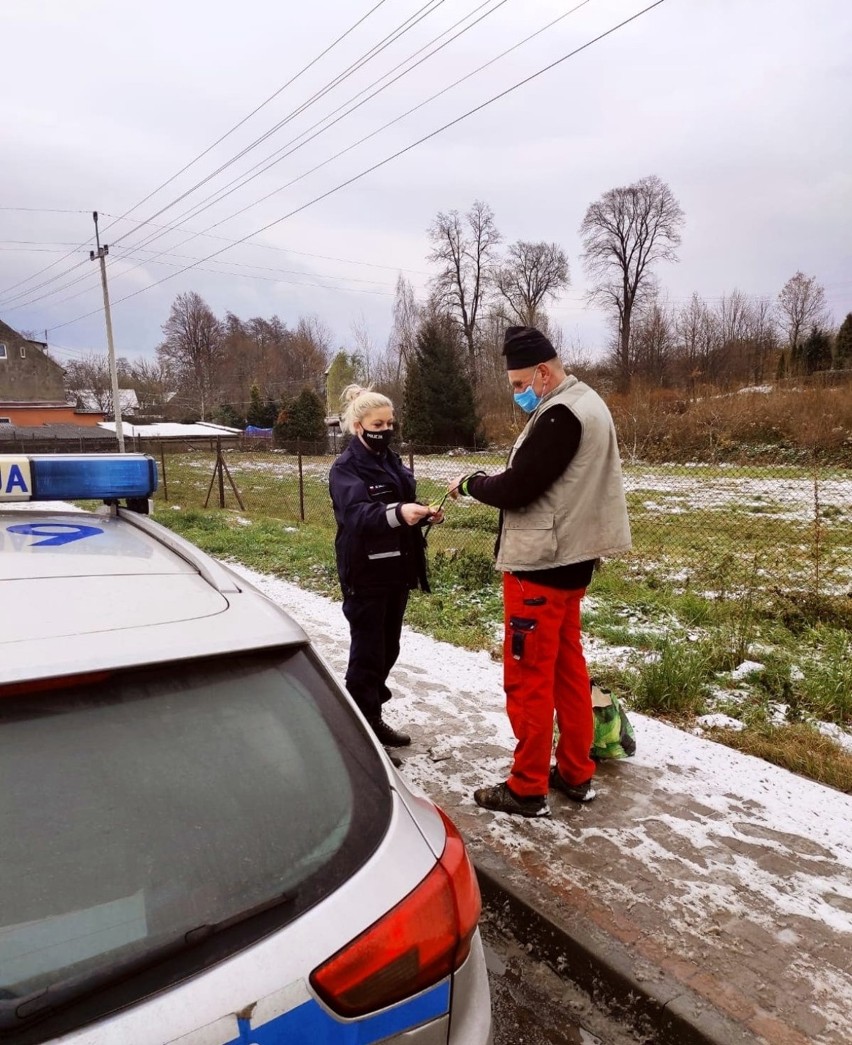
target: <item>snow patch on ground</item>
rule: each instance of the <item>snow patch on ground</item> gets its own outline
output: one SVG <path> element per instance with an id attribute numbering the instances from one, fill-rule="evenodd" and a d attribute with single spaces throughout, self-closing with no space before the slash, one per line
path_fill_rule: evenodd
<path id="1" fill-rule="evenodd" d="M 535 831 L 511 817 L 492 816 L 482 829 L 511 852 L 594 844 L 601 837 L 652 875 L 671 876 L 671 839 L 676 839 L 681 851 L 693 852 L 691 878 L 677 880 L 673 923 L 703 906 L 729 920 L 747 912 L 742 899 L 759 891 L 767 929 L 779 932 L 778 914 L 815 919 L 852 935 L 852 798 L 762 761 L 636 713 L 631 714 L 639 749 L 626 768 L 642 781 L 652 781 L 654 799 L 643 816 L 643 797 L 639 780 L 629 815 L 611 820 L 604 829 L 592 806 L 576 808 L 570 817 L 534 822 Z M 504 708 L 501 667 L 484 652 L 467 651 L 405 628 L 401 657 L 389 681 L 396 695 L 387 712 L 391 722 L 429 732 L 431 753 L 406 757 L 405 776 L 428 792 L 451 792 L 461 806 L 473 806 L 473 788 L 506 778 L 514 742 Z M 343 678 L 348 654 L 348 628 L 338 602 L 302 590 L 285 581 L 237 566 L 233 567 L 298 619 L 339 678 Z M 781 875 L 766 870 L 758 859 L 757 841 L 760 855 L 772 848 L 795 865 L 795 873 Z M 628 903 L 630 889 L 578 873 L 578 885 L 624 891 Z M 717 852 L 721 845 L 726 855 L 723 869 L 702 859 L 702 853 Z M 660 813 L 660 804 L 672 806 L 672 814 Z"/>

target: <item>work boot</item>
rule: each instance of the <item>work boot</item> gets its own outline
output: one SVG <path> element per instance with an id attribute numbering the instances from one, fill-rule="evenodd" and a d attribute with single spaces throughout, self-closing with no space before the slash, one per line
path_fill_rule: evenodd
<path id="1" fill-rule="evenodd" d="M 477 804 L 486 809 L 534 818 L 545 818 L 550 816 L 550 810 L 546 796 L 517 796 L 509 787 L 507 783 L 503 782 L 493 786 L 477 789 L 474 793 L 474 799 Z"/>
<path id="2" fill-rule="evenodd" d="M 381 744 L 386 747 L 402 747 L 410 745 L 411 741 L 411 737 L 407 734 L 401 731 L 396 730 L 383 720 L 382 716 L 380 715 L 368 719 L 368 723 Z"/>
<path id="3" fill-rule="evenodd" d="M 591 779 L 576 785 L 571 785 L 563 778 L 556 765 L 550 768 L 549 779 L 550 788 L 559 792 L 573 801 L 580 803 L 591 802 L 596 796 L 596 792 L 592 787 Z"/>

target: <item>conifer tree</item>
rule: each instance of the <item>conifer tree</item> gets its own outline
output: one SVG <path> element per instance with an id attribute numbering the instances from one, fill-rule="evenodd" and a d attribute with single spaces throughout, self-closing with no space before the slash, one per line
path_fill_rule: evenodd
<path id="1" fill-rule="evenodd" d="M 801 373 L 810 374 L 831 368 L 831 340 L 828 334 L 821 328 L 814 326 L 805 341 L 801 344 L 800 352 Z"/>
<path id="2" fill-rule="evenodd" d="M 852 312 L 848 313 L 840 327 L 836 337 L 835 346 L 835 359 L 834 364 L 837 369 L 847 369 L 852 367 Z"/>
<path id="3" fill-rule="evenodd" d="M 440 446 L 474 446 L 477 425 L 472 386 L 466 371 L 464 354 L 452 324 L 446 316 L 434 315 L 424 319 L 418 332 L 414 356 L 407 375 L 403 400 L 403 436 L 409 441 Z"/>
<path id="4" fill-rule="evenodd" d="M 422 446 L 433 445 L 432 417 L 426 400 L 423 379 L 416 349 L 409 360 L 405 378 L 402 405 L 402 436 L 405 441 Z"/>
<path id="5" fill-rule="evenodd" d="M 240 415 L 230 403 L 224 403 L 219 406 L 214 413 L 214 419 L 219 423 L 230 427 L 243 428 L 246 423 L 246 418 Z"/>
<path id="6" fill-rule="evenodd" d="M 327 408 L 329 415 L 339 412 L 341 408 L 340 397 L 344 389 L 350 384 L 363 382 L 362 372 L 363 368 L 362 361 L 356 353 L 350 354 L 341 349 L 334 358 L 328 370 L 326 377 L 327 401 Z"/>
<path id="7" fill-rule="evenodd" d="M 314 442 L 324 440 L 326 433 L 325 413 L 323 401 L 311 388 L 304 388 L 296 397 L 283 406 L 274 427 L 276 437 L 280 440 L 287 441 L 299 439 Z"/>
<path id="8" fill-rule="evenodd" d="M 252 426 L 260 428 L 271 428 L 275 424 L 279 409 L 277 404 L 268 396 L 264 401 L 258 384 L 253 382 L 250 389 L 250 400 L 246 416 L 246 424 Z"/>

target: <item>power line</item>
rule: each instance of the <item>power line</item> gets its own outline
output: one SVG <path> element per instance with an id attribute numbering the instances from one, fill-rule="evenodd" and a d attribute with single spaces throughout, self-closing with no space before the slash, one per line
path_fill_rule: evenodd
<path id="1" fill-rule="evenodd" d="M 205 268 L 202 263 L 207 259 L 173 254 L 165 255 L 193 261 L 194 265 L 186 266 L 175 265 L 158 259 L 165 254 L 161 252 L 156 258 L 144 258 L 141 264 L 158 264 L 162 266 L 195 270 L 225 276 L 232 276 L 238 279 L 249 279 L 336 291 L 377 294 L 384 296 L 393 296 L 394 292 L 390 285 L 368 280 L 361 280 L 356 277 L 336 276 L 302 270 L 282 270 L 230 262 L 231 267 L 260 269 L 272 273 L 283 273 L 278 276 L 266 276 L 251 272 L 235 272 L 231 269 Z M 93 283 L 86 274 L 58 288 L 47 292 L 35 301 L 84 282 L 89 282 L 82 289 L 53 303 L 57 307 L 97 289 L 97 279 Z M 382 290 L 370 290 L 354 287 L 309 281 L 287 279 L 285 275 L 304 275 L 322 279 L 333 279 L 351 282 L 368 283 L 386 288 Z M 139 268 L 140 264 L 135 258 L 131 247 L 130 252 L 115 255 L 117 260 L 131 262 L 128 266 L 118 271 L 111 269 L 113 279 L 120 278 Z M 5 311 L 14 311 L 27 306 L 35 302 L 27 302 L 13 306 Z M 228 264 L 218 262 L 214 259 L 213 264 Z"/>
<path id="2" fill-rule="evenodd" d="M 214 148 L 218 144 L 272 100 L 297 79 L 314 64 L 342 40 L 384 3 L 387 0 L 380 0 L 370 11 L 350 27 L 347 31 L 342 34 L 318 56 L 304 67 L 272 95 L 257 107 L 217 141 L 183 168 L 183 169 L 169 179 L 120 217 L 114 218 L 106 228 L 110 228 L 125 217 L 143 203 L 149 199 L 167 184 L 168 184 Z M 411 28 L 410 23 L 427 8 L 432 9 L 425 12 L 427 14 L 436 9 L 443 4 L 446 0 L 427 0 L 427 2 L 406 19 L 389 34 L 372 47 L 364 54 L 360 60 L 361 64 L 373 57 L 387 46 L 386 42 L 393 37 L 397 38 L 403 32 L 408 30 L 405 27 Z M 34 279 L 39 275 L 60 264 L 75 253 L 77 249 L 87 249 L 89 241 L 86 241 L 78 247 L 26 279 L 15 284 L 0 293 L 1 298 L 7 293 L 29 282 Z M 12 301 L 31 293 L 47 285 L 48 283 L 63 279 L 66 274 L 73 270 L 73 266 L 35 287 L 31 287 L 22 291 L 11 298 Z M 146 224 L 146 222 L 140 222 L 134 229 L 113 241 L 113 246 L 122 240 L 137 231 L 140 226 Z M 12 307 L 17 309 L 34 302 L 40 300 L 49 295 L 42 295 L 30 302 L 22 302 Z M 331 84 L 332 87 L 348 74 L 348 70 L 345 70 L 343 74 L 338 74 L 338 76 Z M 174 205 L 175 201 L 163 208 L 151 217 L 156 217 L 165 210 Z M 276 128 L 273 129 L 260 138 L 256 144 L 268 137 Z M 62 292 L 60 291 L 69 285 L 65 283 L 63 286 L 56 288 L 56 293 Z M 311 103 L 311 98 L 307 103 L 303 103 L 302 109 Z M 216 171 L 204 181 L 216 175 L 220 171 Z M 150 242 L 153 237 L 149 237 L 144 243 Z M 238 154 L 237 158 L 249 149 L 244 149 L 242 153 Z M 185 193 L 177 199 L 183 198 L 187 193 Z M 316 94 L 314 98 L 322 96 Z M 349 66 L 350 71 L 354 66 Z M 332 89 L 328 86 L 325 90 Z M 6 308 L 9 306 L 5 305 L 2 307 Z M 199 185 L 204 183 L 203 180 Z M 194 190 L 187 190 L 190 192 Z"/>
<path id="3" fill-rule="evenodd" d="M 281 186 L 277 189 L 256 200 L 251 204 L 231 214 L 208 227 L 205 232 L 217 227 L 227 221 L 233 219 L 252 207 L 268 199 L 301 180 L 305 177 L 315 172 L 341 156 L 364 143 L 395 124 L 459 85 L 501 59 L 513 51 L 524 45 L 534 38 L 553 27 L 556 24 L 590 2 L 592 0 L 581 0 L 581 2 L 567 12 L 564 13 L 502 52 L 487 62 L 481 65 L 441 90 L 433 94 L 423 101 L 412 107 L 393 119 L 387 122 L 369 134 L 363 137 L 343 150 L 339 151 L 321 163 Z M 298 148 L 317 137 L 319 133 L 323 133 L 327 128 L 323 128 L 320 132 L 300 144 Z M 498 8 L 495 8 L 491 11 L 487 12 L 472 24 L 475 25 Z M 283 159 L 298 150 L 294 149 L 280 158 Z M 501 0 L 497 7 L 501 6 L 508 0 Z M 350 112 L 364 104 L 363 102 L 353 108 Z M 464 32 L 473 26 L 470 26 L 461 32 Z M 333 123 L 339 122 L 340 118 Z M 281 161 L 277 159 L 276 163 Z M 446 46 L 446 44 L 440 46 Z"/>
<path id="4" fill-rule="evenodd" d="M 0 211 L 9 212 L 55 213 L 60 214 L 73 214 L 90 213 L 85 210 L 49 208 L 22 207 L 0 206 Z"/>
<path id="5" fill-rule="evenodd" d="M 399 266 L 368 262 L 361 260 L 331 256 L 297 250 L 293 248 L 276 246 L 272 244 L 258 243 L 250 241 L 237 241 L 225 236 L 198 231 L 197 236 L 221 241 L 233 245 L 239 245 L 243 242 L 254 248 L 331 261 L 399 272 L 408 272 L 419 275 L 431 275 L 425 270 L 406 269 Z M 172 226 L 154 226 L 161 229 L 172 230 Z M 138 247 L 134 249 L 140 250 L 149 248 Z M 150 253 L 154 253 L 153 248 Z"/>
<path id="6" fill-rule="evenodd" d="M 2 303 L 3 311 L 13 311 L 27 306 L 89 278 L 91 273 L 86 274 L 45 293 L 15 305 L 11 303 L 22 297 L 26 298 L 30 295 L 54 282 L 58 279 L 63 278 L 85 264 L 85 258 L 57 277 L 53 277 L 25 290 L 18 292 Z"/>
<path id="7" fill-rule="evenodd" d="M 71 249 L 60 258 L 20 281 L 0 291 L 0 297 L 4 297 L 10 292 L 27 283 L 60 264 L 80 251 L 88 248 L 89 239 Z M 54 280 L 63 278 L 77 267 L 77 265 L 35 287 L 29 288 L 25 291 L 13 296 L 13 299 L 22 295 L 28 294 Z"/>
<path id="8" fill-rule="evenodd" d="M 260 203 L 283 191 L 308 176 L 366 142 L 391 126 L 400 121 L 472 77 L 491 65 L 495 63 L 513 51 L 516 50 L 538 36 L 552 28 L 554 25 L 563 20 L 590 2 L 592 0 L 580 0 L 582 1 L 568 11 L 557 17 L 494 57 L 458 79 L 438 92 L 436 92 L 423 101 L 417 104 L 345 148 L 340 150 L 317 165 L 304 172 L 278 188 L 237 211 L 230 214 L 204 229 L 202 234 L 207 233 L 211 230 L 218 227 L 226 222 L 231 220 Z M 276 163 L 290 155 L 325 131 L 329 128 L 326 127 L 287 153 L 274 163 Z M 175 246 L 179 247 L 184 245 L 200 234 L 197 233 L 181 241 Z M 471 25 L 474 25 L 488 14 L 492 13 L 496 8 L 492 9 Z M 230 193 L 225 193 L 213 202 L 217 202 Z M 501 0 L 500 6 L 507 0 Z M 197 215 L 201 211 L 195 211 Z M 144 242 L 151 242 L 150 239 Z M 470 28 L 473 26 L 469 26 L 465 28 Z M 275 164 L 269 164 L 270 167 Z M 268 166 L 265 170 L 269 170 Z M 249 181 L 254 179 L 246 179 Z M 339 121 L 340 117 L 335 123 Z"/>
<path id="9" fill-rule="evenodd" d="M 405 59 L 336 109 L 326 115 L 247 171 L 187 210 L 180 217 L 190 220 L 245 186 L 320 136 L 367 103 L 481 22 L 509 1 L 501 0 L 493 7 L 448 40 L 434 48 L 431 52 L 384 84 L 361 101 L 351 105 L 346 111 L 322 128 L 320 126 L 347 106 L 415 57 L 451 31 L 493 0 L 488 0 L 476 8 Z M 207 227 L 204 231 L 207 232 L 236 217 L 293 184 L 291 181 Z M 177 246 L 181 246 L 195 238 L 195 234 L 180 242 Z M 159 236 L 152 236 L 145 240 L 143 244 L 153 242 Z M 317 127 L 321 128 L 307 138 L 304 137 Z M 180 219 L 174 229 L 180 228 L 183 223 Z M 374 133 L 378 133 L 390 124 L 386 124 Z M 291 144 L 296 146 L 285 152 Z M 591 0 L 583 0 L 582 6 Z M 362 139 L 356 145 L 367 139 Z"/>
<path id="10" fill-rule="evenodd" d="M 407 19 L 390 34 L 387 35 L 383 40 L 379 41 L 379 44 L 374 45 L 366 54 L 367 60 L 371 56 L 375 57 L 375 54 L 379 53 L 387 46 L 386 42 L 393 37 L 394 39 L 390 41 L 394 43 L 394 40 L 399 38 L 407 30 L 406 25 L 412 21 L 415 17 L 419 22 L 422 18 L 436 10 L 438 6 L 445 2 L 445 0 L 427 0 L 429 1 L 420 8 L 412 15 Z M 383 79 L 390 75 L 395 69 L 399 68 L 399 65 L 403 65 L 414 57 L 427 47 L 432 46 L 430 45 L 440 38 L 448 32 L 452 32 L 457 26 L 469 18 L 483 7 L 486 4 L 479 4 L 479 6 L 475 8 L 461 19 L 457 20 L 450 28 L 437 36 L 423 47 L 416 51 L 401 63 L 400 63 L 391 70 L 380 77 L 366 88 L 358 93 L 364 93 L 364 90 L 369 90 L 374 84 L 379 83 Z M 430 57 L 444 46 L 445 46 L 464 32 L 478 24 L 483 18 L 492 13 L 509 0 L 499 0 L 496 7 L 492 8 L 492 10 L 487 12 L 478 19 L 472 23 L 464 29 L 449 41 L 437 48 L 431 54 L 426 57 Z M 36 290 L 40 289 L 45 286 L 50 282 L 59 279 L 63 278 L 63 274 L 60 273 L 58 276 L 54 277 L 50 280 L 38 285 L 37 287 L 33 287 L 22 291 L 12 297 L 9 301 L 14 301 L 22 297 L 25 297 L 29 294 Z M 144 246 L 154 241 L 167 233 L 167 231 L 172 230 L 176 231 L 181 226 L 166 226 L 164 231 L 157 234 L 151 235 L 146 239 L 145 239 L 139 244 L 131 246 Z M 46 297 L 50 296 L 50 292 L 40 295 L 36 298 L 31 300 L 21 302 L 19 300 L 18 304 L 12 305 L 9 310 L 16 310 L 27 306 L 27 305 L 35 303 L 37 301 L 42 300 Z M 140 226 L 146 224 L 154 224 L 150 219 L 144 222 L 140 222 L 134 229 L 124 235 L 113 240 L 113 245 L 114 247 L 122 241 L 123 239 L 137 231 Z M 190 242 L 197 237 L 201 233 L 194 233 L 180 241 L 181 242 L 177 245 L 178 247 L 188 242 Z M 67 289 L 71 284 L 66 283 L 54 289 L 54 293 L 60 293 L 63 289 Z M 135 268 L 140 268 L 142 267 L 141 263 L 124 270 L 124 272 L 118 275 L 126 275 Z M 56 302 L 55 304 L 63 303 L 76 297 L 80 296 L 80 293 L 61 299 L 61 302 Z M 348 74 L 348 70 L 339 76 L 337 82 L 341 82 Z M 312 103 L 313 99 L 309 99 L 308 102 L 304 103 L 301 110 L 296 111 L 302 111 L 309 106 L 308 105 Z M 117 218 L 113 221 L 112 221 L 108 227 L 112 227 L 118 221 L 122 219 Z M 214 228 L 223 223 L 221 220 L 208 228 Z M 360 64 L 363 65 L 366 59 L 362 56 L 362 60 L 359 60 Z M 95 288 L 95 284 L 93 281 L 90 285 L 91 290 Z M 188 211 L 183 213 L 188 214 L 195 208 L 191 207 Z M 371 99 L 368 98 L 359 104 L 363 104 Z M 389 87 L 391 83 L 395 82 L 395 79 L 388 84 L 384 85 Z M 268 132 L 264 137 L 268 137 L 272 132 Z M 490 3 L 494 0 L 485 0 L 486 3 Z M 583 0 L 583 3 L 587 3 L 591 0 Z M 333 122 L 336 123 L 340 121 L 338 120 L 344 118 L 341 117 L 337 120 Z M 314 99 L 321 96 L 321 94 L 314 96 Z M 344 107 L 342 106 L 337 109 L 333 111 L 336 112 L 340 110 L 338 109 Z M 220 198 L 224 198 L 224 195 L 228 195 L 231 193 L 226 193 Z M 421 59 L 421 62 L 416 63 L 419 65 L 425 59 Z M 283 125 L 283 123 L 288 121 L 284 120 L 279 126 Z M 238 215 L 243 212 L 242 210 L 237 212 Z M 353 66 L 349 66 L 350 70 L 354 67 Z M 8 304 L 3 307 L 9 308 Z M 408 25 L 408 29 L 412 27 L 411 25 Z M 298 137 L 293 140 L 297 142 Z M 257 140 L 262 142 L 263 138 Z M 420 15 L 421 17 L 417 19 L 417 16 Z M 356 93 L 355 98 L 359 97 Z M 303 134 L 308 133 L 306 130 Z M 315 137 L 318 135 L 314 135 L 311 137 Z M 583 7 L 583 4 L 578 5 Z M 424 9 L 429 8 L 429 11 Z M 418 24 L 415 21 L 413 24 Z M 396 77 L 397 80 L 401 77 Z M 317 126 L 317 123 L 312 126 Z M 204 230 L 205 233 L 209 230 Z M 372 96 L 370 97 L 375 97 L 375 94 Z M 163 212 L 161 210 L 158 214 Z M 276 128 L 271 129 L 274 131 Z M 295 149 L 290 152 L 296 151 Z M 306 176 L 305 174 L 300 177 Z M 169 208 L 165 207 L 164 210 Z M 68 271 L 74 271 L 73 270 L 66 270 Z M 343 115 L 349 115 L 347 113 Z M 334 126 L 332 124 L 328 126 Z M 249 178 L 248 180 L 254 180 Z M 244 210 L 249 208 L 243 208 Z M 231 215 L 232 217 L 237 215 Z M 222 220 L 228 220 L 227 218 Z M 379 93 L 377 90 L 376 94 Z M 224 169 L 223 167 L 219 170 Z M 157 256 L 160 257 L 159 253 Z M 425 11 L 422 15 L 421 13 Z M 403 73 L 399 75 L 404 75 Z M 355 106 L 356 108 L 360 106 Z M 317 133 L 322 133 L 321 131 Z M 264 160 L 260 162 L 265 162 Z M 263 173 L 262 171 L 258 173 Z M 217 171 L 213 173 L 218 173 Z M 204 180 L 209 180 L 208 178 Z M 300 180 L 299 178 L 295 180 Z M 221 191 L 220 189 L 216 191 Z M 196 211 L 199 213 L 201 211 Z M 327 119 L 328 117 L 323 118 Z M 152 216 L 156 217 L 157 215 Z M 413 68 L 417 66 L 413 66 Z M 320 123 L 323 121 L 319 121 Z M 309 128 L 309 130 L 313 128 Z M 307 139 L 310 141 L 311 139 Z M 281 157 L 282 159 L 285 157 Z M 309 174 L 310 172 L 306 172 Z M 195 205 L 196 207 L 199 205 Z M 154 259 L 150 259 L 153 261 Z M 83 292 L 85 292 L 85 288 Z M 203 183 L 198 184 L 204 184 Z M 263 202 L 262 201 L 257 202 Z"/>
<path id="11" fill-rule="evenodd" d="M 241 243 L 264 232 L 329 197 L 419 146 L 533 81 L 661 5 L 666 0 L 654 0 L 654 2 L 569 52 L 438 128 L 375 163 L 275 220 L 236 241 Z M 130 299 L 154 288 L 195 267 L 190 265 L 148 286 L 118 299 L 116 304 Z M 53 329 L 59 329 L 95 314 L 101 310 L 95 310 L 58 325 Z M 226 246 L 201 260 L 201 264 L 209 261 L 231 248 Z"/>
<path id="12" fill-rule="evenodd" d="M 380 0 L 339 36 L 318 55 L 232 127 L 182 168 L 109 225 L 108 228 L 131 213 L 184 173 L 277 97 L 332 50 L 388 0 Z"/>
<path id="13" fill-rule="evenodd" d="M 345 280 L 351 282 L 366 283 L 386 287 L 390 285 L 376 280 L 361 279 L 357 277 L 345 276 L 339 276 L 329 273 L 313 272 L 306 270 L 280 269 L 248 263 L 243 263 L 231 261 L 227 263 L 232 267 L 251 269 L 256 269 L 266 272 L 288 275 L 304 275 L 329 279 Z M 167 257 L 182 260 L 198 261 L 203 260 L 190 255 L 183 255 L 172 252 L 159 252 L 156 257 Z M 135 261 L 138 250 L 143 250 L 147 253 L 154 253 L 143 248 L 129 248 L 128 252 L 116 256 Z M 156 260 L 142 258 L 143 263 Z"/>
<path id="14" fill-rule="evenodd" d="M 54 294 L 84 282 L 89 282 L 82 290 L 51 303 L 54 308 L 67 302 L 97 289 L 99 282 L 99 277 L 95 274 L 88 273 L 60 287 L 46 293 L 39 298 L 14 306 L 4 311 L 13 311 L 28 307 L 36 301 Z M 139 267 L 134 262 L 122 271 L 116 272 L 114 266 L 111 270 L 114 279 L 128 274 Z"/>
<path id="15" fill-rule="evenodd" d="M 284 185 L 249 205 L 231 214 L 217 222 L 209 226 L 201 232 L 194 233 L 182 240 L 176 245 L 178 248 L 192 241 L 200 235 L 206 235 L 212 229 L 235 217 L 261 202 L 301 180 L 343 155 L 367 141 L 389 127 L 398 122 L 442 95 L 453 89 L 460 84 L 475 75 L 504 57 L 513 51 L 519 48 L 551 28 L 559 22 L 563 20 L 590 2 L 592 0 L 581 0 L 581 2 L 559 16 L 555 18 L 502 52 L 487 62 L 483 63 L 475 69 L 429 97 L 383 125 L 344 149 L 339 151 L 316 166 L 303 173 Z M 422 48 L 416 51 L 401 63 L 403 65 L 429 46 L 448 32 L 450 32 L 460 24 L 481 9 L 484 5 L 480 3 L 479 7 L 475 8 L 465 16 L 452 25 L 449 29 L 440 34 Z M 504 4 L 508 0 L 500 0 L 497 6 L 488 11 L 458 33 L 450 40 L 441 45 L 432 52 L 426 58 L 430 57 L 449 43 L 456 39 L 464 32 L 473 27 Z M 369 90 L 374 84 L 379 82 L 400 66 L 398 64 L 394 69 L 380 77 L 364 90 Z M 169 231 L 177 231 L 180 225 L 165 226 L 165 230 L 159 235 L 164 235 Z M 150 237 L 142 242 L 139 246 L 143 246 L 161 237 L 156 235 Z M 307 140 L 308 142 L 334 125 L 332 124 L 317 133 Z M 307 142 L 303 142 L 285 155 L 290 155 Z M 235 245 L 245 242 L 245 237 L 243 240 L 231 241 L 225 241 Z M 165 251 L 160 254 L 157 254 L 155 258 L 149 260 L 154 261 L 159 257 L 168 252 Z M 231 193 L 225 193 L 219 198 L 221 199 Z M 128 269 L 121 275 L 125 275 L 132 269 Z M 349 112 L 353 111 L 353 109 L 360 106 L 355 105 Z M 421 59 L 417 64 L 419 65 L 425 59 Z M 140 262 L 137 268 L 143 267 Z M 247 181 L 254 180 L 250 177 Z M 365 102 L 370 100 L 370 98 L 364 100 Z M 339 122 L 340 117 L 334 123 Z M 391 85 L 386 83 L 385 87 Z M 359 96 L 355 94 L 355 99 Z M 196 214 L 201 212 L 196 210 Z M 391 84 L 396 81 L 390 81 Z M 340 110 L 334 110 L 335 113 Z M 348 115 L 348 112 L 342 115 Z M 198 259 L 202 261 L 207 259 Z M 375 97 L 374 93 L 371 97 Z M 491 0 L 486 1 L 491 3 Z M 399 79 L 399 76 L 394 79 Z M 317 127 L 317 124 L 312 125 Z M 298 141 L 298 138 L 293 140 Z M 214 201 L 219 203 L 219 200 Z M 365 103 L 361 102 L 359 105 Z M 308 132 L 306 130 L 303 134 Z M 281 159 L 286 158 L 282 156 Z M 62 300 L 68 300 L 67 298 Z"/>
<path id="16" fill-rule="evenodd" d="M 152 215 L 149 220 L 156 218 L 163 214 L 261 144 L 323 97 L 355 72 L 361 68 L 444 3 L 447 0 L 429 0 L 399 26 L 375 45 L 345 70 L 262 135 L 212 172 Z M 112 241 L 116 244 L 138 231 L 138 226 Z M 159 237 L 153 236 L 143 241 L 142 246 Z M 186 214 L 194 208 L 190 207 Z"/>
<path id="17" fill-rule="evenodd" d="M 317 288 L 338 292 L 360 293 L 392 297 L 394 293 L 393 289 L 379 290 L 341 286 L 335 286 L 322 283 L 302 281 L 273 276 L 265 276 L 254 273 L 236 273 L 228 270 L 208 268 L 200 264 L 189 266 L 194 270 L 225 276 L 232 276 L 243 279 L 254 279 L 267 282 L 280 283 L 297 286 Z M 180 271 L 186 271 L 186 267 L 181 268 L 180 264 L 154 259 L 153 263 L 182 269 Z"/>
<path id="18" fill-rule="evenodd" d="M 1 240 L 0 244 L 31 246 L 41 248 L 46 248 L 50 247 L 55 249 L 57 253 L 66 247 L 76 246 L 76 244 L 71 242 L 47 241 L 32 241 L 10 240 Z"/>

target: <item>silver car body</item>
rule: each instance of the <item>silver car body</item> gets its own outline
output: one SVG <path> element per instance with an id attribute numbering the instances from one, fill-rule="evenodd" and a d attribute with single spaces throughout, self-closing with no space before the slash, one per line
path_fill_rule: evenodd
<path id="1" fill-rule="evenodd" d="M 6 686 L 90 672 L 307 643 L 307 635 L 285 612 L 214 559 L 143 514 L 114 506 L 87 513 L 54 506 L 19 512 L 0 488 L 0 699 Z M 384 1042 L 412 1045 L 487 1045 L 491 1040 L 490 996 L 478 929 L 467 959 L 452 975 L 383 1010 L 350 1020 L 333 1013 L 319 997 L 309 981 L 310 972 L 372 925 L 416 888 L 437 864 L 448 837 L 441 817 L 427 797 L 411 792 L 365 726 L 365 743 L 372 743 L 391 792 L 391 816 L 377 849 L 344 883 L 289 924 L 182 981 L 54 1037 L 22 1034 L 21 1041 L 55 1041 L 75 1045 L 251 1045 L 327 1045 Z M 21 928 L 0 905 L 0 988 L 4 963 L 20 949 Z M 338 682 L 339 696 L 359 715 Z M 74 912 L 68 915 L 67 931 L 74 933 Z M 24 500 L 19 487 L 12 498 Z"/>

